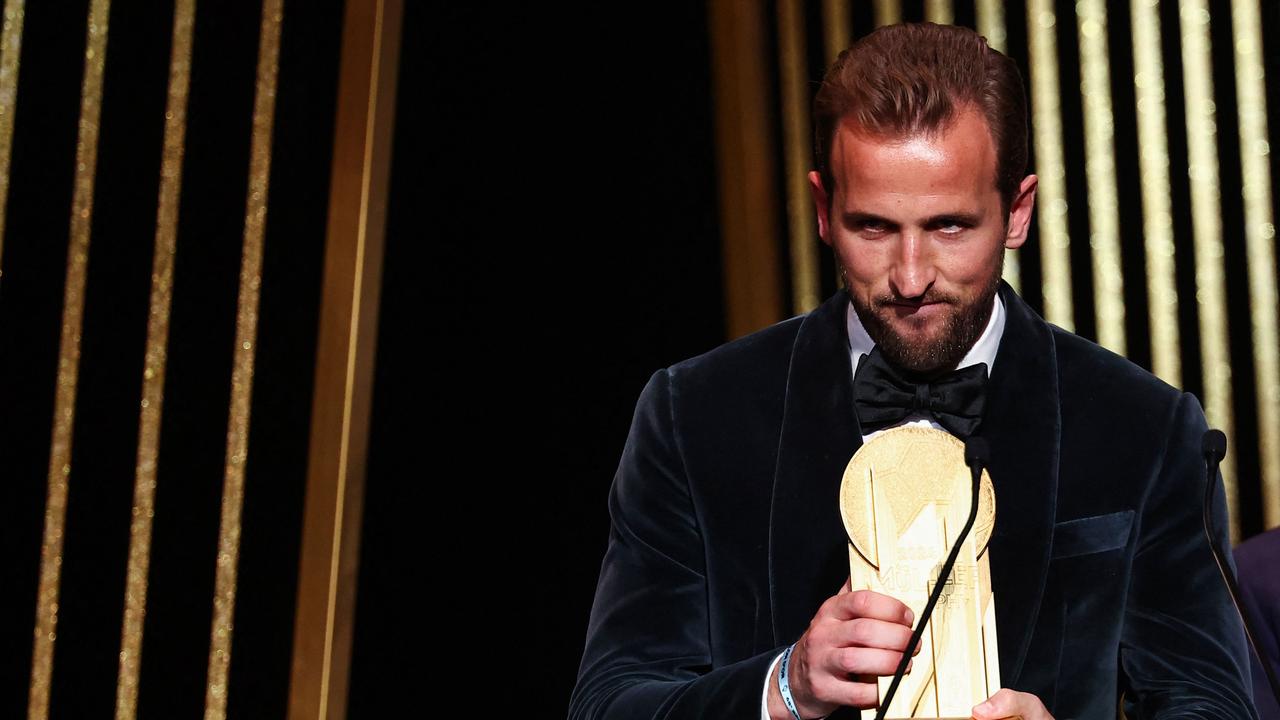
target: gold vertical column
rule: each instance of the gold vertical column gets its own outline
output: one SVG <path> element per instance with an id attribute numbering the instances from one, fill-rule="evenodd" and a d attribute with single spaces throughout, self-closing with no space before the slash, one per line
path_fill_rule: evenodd
<path id="1" fill-rule="evenodd" d="M 814 207 L 809 191 L 807 176 L 812 154 L 807 151 L 810 121 L 808 106 L 806 55 L 803 0 L 779 0 L 777 6 L 782 118 L 784 135 L 784 154 L 786 170 L 786 190 L 792 284 L 791 314 L 806 313 L 821 303 Z"/>
<path id="2" fill-rule="evenodd" d="M 227 687 L 236 594 L 237 567 L 249 432 L 263 244 L 268 201 L 272 139 L 278 70 L 278 60 L 283 0 L 263 0 L 251 138 L 249 175 L 239 288 L 221 511 L 204 716 L 206 720 L 221 720 L 226 717 Z"/>
<path id="3" fill-rule="evenodd" d="M 0 259 L 2 256 L 7 202 L 10 177 L 11 151 L 22 35 L 25 13 L 24 0 L 9 0 L 4 3 L 3 26 L 0 32 Z"/>
<path id="4" fill-rule="evenodd" d="M 164 132 L 145 359 L 140 406 L 139 433 L 126 582 L 126 591 L 117 687 L 116 716 L 117 720 L 130 720 L 136 716 L 141 649 L 145 614 L 160 428 L 172 292 L 173 271 L 185 136 L 185 124 L 191 64 L 195 0 L 176 0 Z"/>
<path id="5" fill-rule="evenodd" d="M 822 0 L 823 27 L 825 54 L 828 65 L 834 62 L 840 53 L 852 44 L 850 31 L 851 21 L 849 10 L 850 0 Z M 840 270 L 836 266 L 833 270 L 836 287 L 841 287 L 843 281 Z M 805 109 L 811 108 L 812 103 L 806 98 Z M 811 135 L 805 135 L 811 139 L 808 147 L 813 148 Z M 811 124 L 806 130 L 812 132 Z"/>
<path id="6" fill-rule="evenodd" d="M 1148 308 L 1154 373 L 1173 386 L 1180 387 L 1182 383 L 1175 266 L 1175 256 L 1167 136 L 1164 71 L 1161 48 L 1161 27 L 1158 0 L 1131 0 L 1132 47 L 1135 71 L 1134 79 L 1139 150 L 1140 181 L 1142 193 L 1143 223 L 1149 303 Z"/>
<path id="7" fill-rule="evenodd" d="M 954 24 L 954 9 L 951 0 L 925 0 L 925 21 L 941 24 Z"/>
<path id="8" fill-rule="evenodd" d="M 86 275 L 89 248 L 109 11 L 110 0 L 91 0 L 87 25 L 84 74 L 82 86 L 65 287 L 48 481 L 48 486 L 38 586 L 31 680 L 29 690 L 28 718 L 42 720 L 48 717 L 52 668 L 56 630 L 65 518 L 71 469 L 72 436 L 77 388 Z"/>
<path id="9" fill-rule="evenodd" d="M 1208 423 L 1226 432 L 1229 448 L 1222 467 L 1231 522 L 1231 538 L 1234 543 L 1239 537 L 1234 451 L 1231 374 L 1229 352 L 1224 269 L 1224 247 L 1222 235 L 1219 168 L 1216 144 L 1216 125 L 1210 31 L 1210 15 L 1205 0 L 1182 0 L 1179 5 L 1188 147 L 1191 208 L 1196 268 L 1196 280 L 1205 407 Z"/>
<path id="10" fill-rule="evenodd" d="M 1037 164 L 1039 209 L 1038 213 L 1042 262 L 1042 283 L 1045 318 L 1069 331 L 1075 326 L 1071 286 L 1070 243 L 1067 224 L 1066 175 L 1062 149 L 1063 140 L 1056 44 L 1056 20 L 1052 0 L 1027 0 L 1028 40 L 1031 71 L 1033 137 Z"/>
<path id="11" fill-rule="evenodd" d="M 347 0 L 344 23 L 327 236 L 303 532 L 288 716 L 308 719 L 345 718 L 352 640 L 357 568 L 374 365 L 402 9 L 401 0 Z"/>
<path id="12" fill-rule="evenodd" d="M 849 0 L 822 0 L 822 10 L 825 56 L 828 63 L 834 62 L 839 53 L 851 45 L 850 32 L 851 21 L 849 10 Z"/>
<path id="13" fill-rule="evenodd" d="M 1076 11 L 1082 81 L 1080 90 L 1084 117 L 1086 168 L 1095 304 L 1099 344 L 1122 355 L 1126 353 L 1124 293 L 1119 231 L 1114 136 L 1114 125 L 1109 68 L 1110 56 L 1107 35 L 1108 24 L 1106 6 L 1103 0 L 1078 0 Z"/>
<path id="14" fill-rule="evenodd" d="M 875 22 L 877 27 L 894 24 L 902 22 L 901 13 L 901 0 L 874 0 L 874 8 Z"/>
<path id="15" fill-rule="evenodd" d="M 986 38 L 989 46 L 1001 52 L 1006 52 L 1007 32 L 1004 8 L 1004 3 L 999 0 L 975 0 L 975 11 L 977 27 L 979 34 Z"/>
<path id="16" fill-rule="evenodd" d="M 986 38 L 988 46 L 1003 53 L 1006 49 L 1007 32 L 1003 1 L 998 0 L 977 0 L 975 4 L 976 23 L 979 34 Z M 1016 292 L 1021 292 L 1020 261 L 1018 251 L 1005 250 L 1003 277 Z"/>
<path id="17" fill-rule="evenodd" d="M 1256 0 L 1236 0 L 1232 5 L 1236 81 L 1247 255 L 1248 259 L 1259 437 L 1259 448 L 1264 522 L 1267 529 L 1280 525 L 1280 356 L 1280 334 L 1278 330 L 1275 244 L 1275 228 L 1273 220 L 1263 49 L 1259 6 Z"/>
<path id="18" fill-rule="evenodd" d="M 713 0 L 709 3 L 718 177 L 728 338 L 735 338 L 779 321 L 783 307 L 781 271 L 778 266 L 778 215 L 772 134 L 769 128 L 769 101 L 766 95 L 765 22 L 763 3 L 758 0 Z"/>
<path id="19" fill-rule="evenodd" d="M 849 16 L 849 0 L 822 0 L 822 37 L 828 65 L 835 62 L 837 57 L 851 45 L 850 29 L 852 22 Z M 841 287 L 840 269 L 834 268 L 837 287 Z M 805 110 L 811 109 L 814 103 L 805 98 Z M 813 126 L 809 126 L 805 132 L 813 132 Z M 809 148 L 813 147 L 812 137 Z"/>

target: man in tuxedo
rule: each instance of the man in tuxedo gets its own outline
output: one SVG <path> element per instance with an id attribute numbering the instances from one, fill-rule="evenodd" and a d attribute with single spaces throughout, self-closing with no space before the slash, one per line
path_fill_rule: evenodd
<path id="1" fill-rule="evenodd" d="M 1114 354 L 1042 321 L 1000 278 L 1004 251 L 1024 244 L 1034 205 L 1036 176 L 1027 174 L 1026 102 L 1017 68 L 970 30 L 946 26 L 906 25 L 879 29 L 836 59 L 815 99 L 816 171 L 809 173 L 821 237 L 834 251 L 846 286 L 818 308 L 655 373 L 642 393 L 609 499 L 612 527 L 569 714 L 571 718 L 807 718 L 848 716 L 877 704 L 876 677 L 892 675 L 907 646 L 914 617 L 898 599 L 868 591 L 852 592 L 837 493 L 845 465 L 864 441 L 882 429 L 911 422 L 988 440 L 998 512 L 990 547 L 1003 690 L 973 709 L 974 718 L 1112 717 L 1122 701 L 1129 717 L 1253 718 L 1242 629 L 1219 578 L 1198 520 L 1205 462 L 1198 452 L 1205 422 L 1198 402 Z M 1219 497 L 1218 528 L 1227 527 Z"/>

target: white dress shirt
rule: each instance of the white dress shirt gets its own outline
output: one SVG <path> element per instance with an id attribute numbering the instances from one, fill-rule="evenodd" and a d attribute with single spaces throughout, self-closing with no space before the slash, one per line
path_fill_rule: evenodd
<path id="1" fill-rule="evenodd" d="M 998 347 L 1005 327 L 1006 313 L 998 294 L 993 301 L 994 305 L 987 326 L 957 366 L 957 370 L 981 363 L 985 363 L 990 377 Z M 865 329 L 851 303 L 846 305 L 846 320 L 851 358 L 851 371 L 855 374 L 862 355 L 869 355 L 875 344 Z M 780 653 L 766 672 L 761 705 L 761 720 L 769 720 L 768 701 L 769 680 L 780 658 Z M 919 426 L 945 430 L 941 425 L 922 415 L 916 414 L 891 427 L 906 426 Z M 884 428 L 862 436 L 864 443 L 873 437 L 891 428 Z"/>

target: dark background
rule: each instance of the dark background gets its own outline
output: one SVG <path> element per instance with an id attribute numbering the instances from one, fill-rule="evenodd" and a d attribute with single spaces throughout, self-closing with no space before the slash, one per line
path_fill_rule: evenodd
<path id="1" fill-rule="evenodd" d="M 480 715 L 505 710 L 560 716 L 573 686 L 608 526 L 605 499 L 639 392 L 653 371 L 721 344 L 725 337 L 708 13 L 705 3 L 514 7 L 409 1 L 405 8 L 349 704 L 351 718 L 422 709 Z M 149 597 L 139 709 L 141 716 L 194 716 L 202 708 L 229 386 L 260 4 L 199 3 Z M 113 4 L 95 207 L 52 710 L 54 717 L 105 716 L 113 707 L 159 159 L 172 7 L 159 1 Z M 286 706 L 341 24 L 341 1 L 286 0 L 229 704 L 231 717 L 282 717 Z M 24 715 L 63 289 L 86 0 L 28 4 L 0 287 L 0 551 L 12 560 L 0 600 L 0 717 Z M 1186 186 L 1174 179 L 1186 387 L 1199 387 Z M 1248 307 L 1235 293 L 1230 307 L 1239 447 L 1257 443 L 1245 411 L 1253 394 Z M 1238 153 L 1225 132 L 1220 137 L 1228 284 L 1240 288 L 1246 269 L 1239 232 Z M 1150 364 L 1141 273 L 1142 243 L 1125 242 L 1130 351 L 1136 362 Z M 1171 124 L 1182 116 L 1175 3 L 1164 4 L 1165 66 Z M 1111 23 L 1114 106 L 1132 104 L 1124 12 Z M 1073 242 L 1079 332 L 1093 334 L 1088 244 Z M 1078 84 L 1072 3 L 1059 2 L 1062 88 Z M 1069 181 L 1083 178 L 1077 95 L 1063 90 Z M 1016 2 L 1007 7 L 1010 55 L 1026 70 L 1025 18 Z M 1038 309 L 1039 265 L 1035 236 L 1022 256 L 1025 297 Z M 1256 488 L 1240 483 L 1244 536 L 1262 529 Z M 810 76 L 822 72 L 817 2 L 809 2 Z M 1072 195 L 1071 235 L 1087 238 L 1086 198 Z M 1136 146 L 1132 117 L 1117 111 L 1117 148 Z M 1235 93 L 1231 62 L 1214 62 L 1218 94 Z M 1185 135 L 1170 127 L 1171 162 L 1185 162 Z M 1265 38 L 1280 30 L 1279 5 L 1265 13 Z M 1122 189 L 1136 184 L 1132 163 L 1117 162 Z M 1216 22 L 1214 47 L 1230 47 L 1229 24 Z M 1219 127 L 1235 127 L 1234 109 L 1219 101 Z M 956 22 L 972 22 L 972 2 L 956 2 Z M 836 289 L 823 247 L 823 293 Z M 1132 229 L 1141 212 L 1128 202 L 1123 229 Z M 904 19 L 921 19 L 921 2 L 906 2 Z M 852 21 L 868 26 L 867 4 L 857 4 Z M 785 237 L 779 230 L 779 264 L 786 269 Z M 772 71 L 759 82 L 774 91 L 779 81 Z M 1240 477 L 1258 471 L 1241 456 Z"/>
<path id="2" fill-rule="evenodd" d="M 425 638 L 452 637 L 448 644 L 426 643 L 431 661 L 444 660 L 450 675 L 481 690 L 470 708 L 521 707 L 553 718 L 565 712 L 585 637 L 586 622 L 608 530 L 606 497 L 639 392 L 654 370 L 713 347 L 725 340 L 706 7 L 698 2 L 603 8 L 495 15 L 487 8 L 406 8 L 406 78 L 411 51 L 426 59 L 425 91 L 399 94 L 402 104 L 420 99 L 429 133 L 422 134 L 425 204 L 414 210 L 409 232 L 389 233 L 385 300 L 400 276 L 429 294 L 422 319 L 406 324 L 421 344 L 421 358 L 404 359 L 406 374 L 419 373 L 435 427 L 401 426 L 395 433 L 407 443 L 379 458 L 375 427 L 367 522 L 382 510 L 373 480 L 386 458 L 422 458 L 420 498 L 447 531 L 427 549 L 408 541 L 415 553 L 398 567 L 418 566 L 441 610 L 426 611 L 416 598 L 397 606 L 423 619 Z M 391 633 L 398 621 L 384 615 L 372 620 L 362 594 L 358 636 L 374 623 Z M 406 539 L 422 524 L 418 508 L 394 509 Z M 409 15 L 427 13 L 420 41 L 414 41 Z M 432 559 L 457 558 L 437 574 Z M 438 451 L 423 459 L 421 440 Z M 451 487 L 471 489 L 455 501 Z"/>

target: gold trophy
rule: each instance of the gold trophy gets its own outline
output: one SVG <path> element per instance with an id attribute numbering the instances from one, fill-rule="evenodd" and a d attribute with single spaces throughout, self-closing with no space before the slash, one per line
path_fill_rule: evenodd
<path id="1" fill-rule="evenodd" d="M 845 470 L 840 493 L 840 509 L 849 540 L 851 588 L 870 590 L 892 596 L 905 603 L 919 620 L 952 546 L 968 518 L 972 497 L 972 475 L 964 460 L 964 443 L 944 431 L 919 426 L 905 426 L 887 430 L 868 441 L 855 454 Z M 981 479 L 977 519 L 962 546 L 921 640 L 921 649 L 897 690 L 885 718 L 971 718 L 971 709 L 995 693 L 1000 687 L 994 603 L 987 546 L 994 526 L 995 499 L 992 481 L 984 469 Z M 879 679 L 879 696 L 884 699 L 891 677 Z M 862 711 L 862 720 L 873 720 L 874 708 Z"/>

